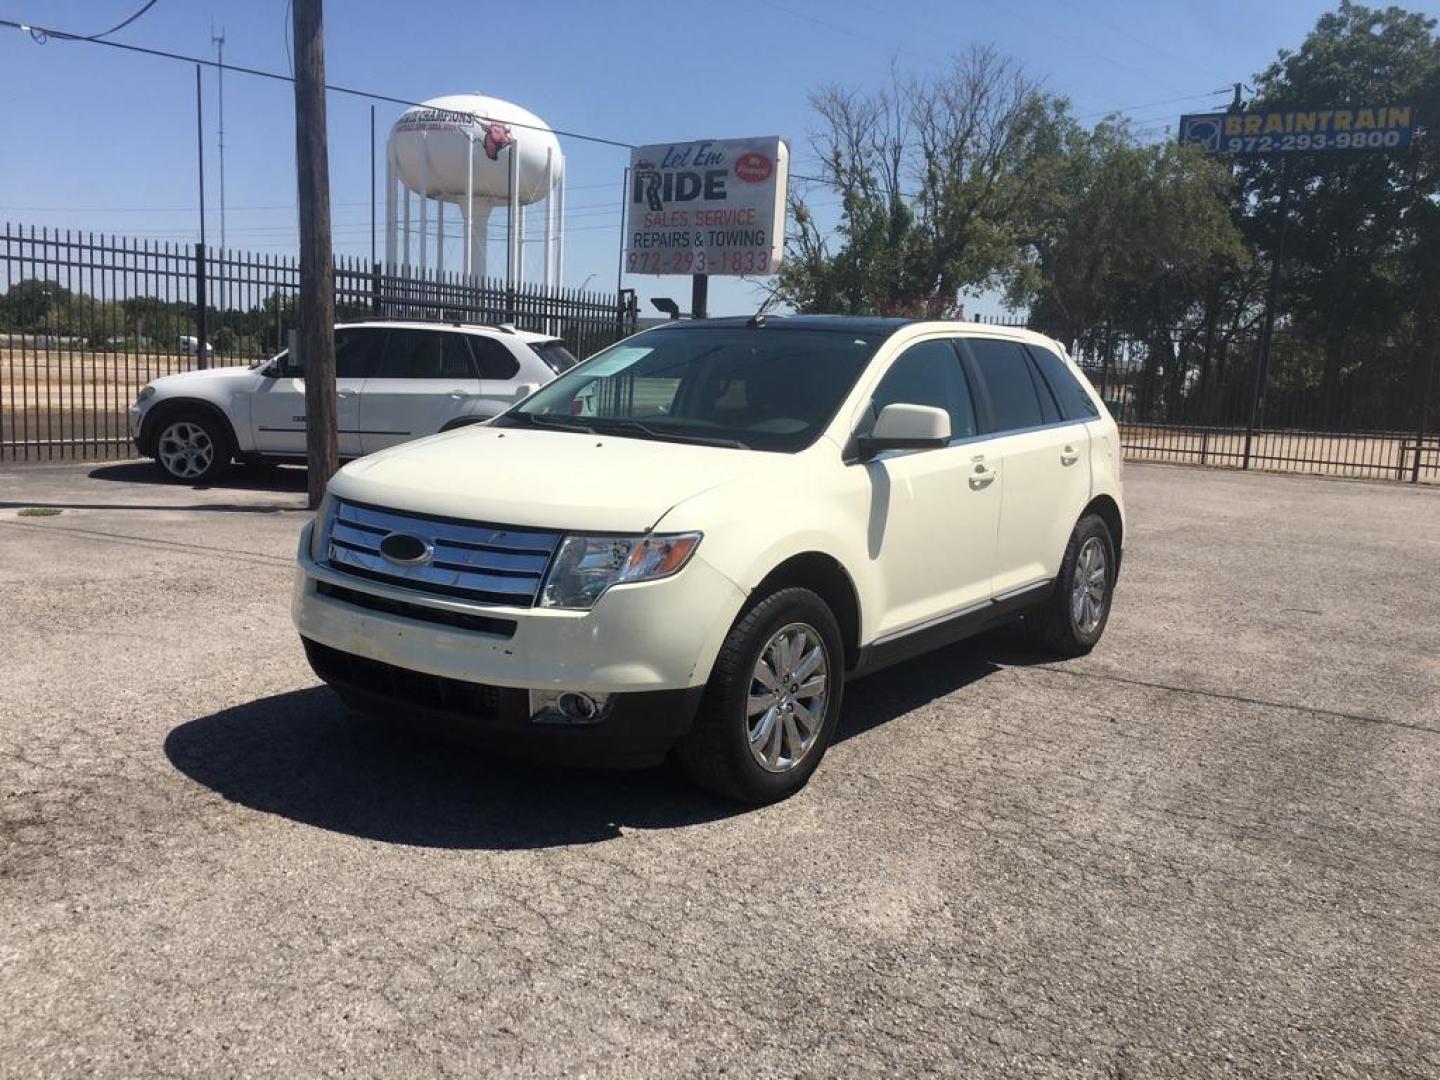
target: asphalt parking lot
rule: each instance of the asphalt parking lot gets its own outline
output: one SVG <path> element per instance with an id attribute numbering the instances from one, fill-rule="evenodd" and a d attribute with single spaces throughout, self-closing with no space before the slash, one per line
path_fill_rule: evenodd
<path id="1" fill-rule="evenodd" d="M 1082 661 L 1051 663 L 1004 630 L 851 686 L 839 742 L 808 789 L 784 805 L 745 812 L 707 798 L 667 772 L 589 775 L 497 761 L 361 727 L 310 674 L 288 620 L 291 555 L 304 514 L 301 474 L 259 470 L 207 491 L 155 484 L 143 465 L 65 465 L 0 470 L 0 1076 L 35 1076 L 1097 1076 L 1437 1076 L 1440 1057 L 1440 491 L 1395 485 L 1129 465 L 1131 527 L 1115 613 L 1099 650 Z M 23 507 L 62 509 L 55 517 L 19 516 Z"/>

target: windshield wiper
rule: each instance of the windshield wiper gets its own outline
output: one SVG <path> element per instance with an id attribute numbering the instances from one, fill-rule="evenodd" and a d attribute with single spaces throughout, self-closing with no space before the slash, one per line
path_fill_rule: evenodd
<path id="1" fill-rule="evenodd" d="M 694 444 L 739 449 L 749 449 L 748 445 L 735 439 L 686 433 L 670 428 L 657 428 L 635 420 L 606 418 L 598 421 L 593 429 L 599 432 L 609 431 L 634 433 L 650 438 Z"/>
<path id="2" fill-rule="evenodd" d="M 550 427 L 591 434 L 595 434 L 595 429 L 585 420 L 564 415 L 523 412 L 505 414 L 508 419 L 516 419 L 523 418 L 524 422 L 532 425 Z"/>

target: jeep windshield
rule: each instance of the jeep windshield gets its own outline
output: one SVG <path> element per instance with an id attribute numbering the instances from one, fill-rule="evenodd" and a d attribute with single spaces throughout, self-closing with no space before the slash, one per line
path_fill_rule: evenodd
<path id="1" fill-rule="evenodd" d="M 701 324 L 655 329 L 606 349 L 566 373 L 493 422 L 497 427 L 523 426 L 794 453 L 812 444 L 831 419 L 885 335 L 831 330 L 705 326 Z"/>

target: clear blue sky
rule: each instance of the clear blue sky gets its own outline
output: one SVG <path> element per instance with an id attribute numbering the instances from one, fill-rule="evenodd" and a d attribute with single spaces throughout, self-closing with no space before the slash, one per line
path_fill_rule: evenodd
<path id="1" fill-rule="evenodd" d="M 952 52 L 990 42 L 1071 101 L 1080 116 L 1125 110 L 1156 139 L 1177 114 L 1227 100 L 1218 90 L 1263 68 L 1281 47 L 1296 45 L 1328 4 L 1306 0 L 1092 0 L 782 0 L 625 4 L 553 0 L 504 5 L 466 0 L 428 0 L 423 4 L 376 0 L 329 0 L 326 14 L 328 81 L 410 99 L 476 90 L 518 102 L 560 128 L 635 142 L 777 133 L 790 139 L 797 171 L 811 171 L 809 91 L 830 81 L 873 87 L 886 79 L 892 61 L 921 73 L 938 70 Z M 198 233 L 193 67 L 55 39 L 43 47 L 8 29 L 0 33 L 0 220 L 193 241 Z M 225 81 L 228 238 L 231 247 L 291 253 L 295 244 L 292 92 L 289 85 L 231 74 Z M 227 61 L 279 71 L 286 70 L 286 0 L 163 0 L 114 40 L 212 57 L 211 22 L 224 25 Z M 623 150 L 563 139 L 570 176 L 566 284 L 615 287 Z M 370 243 L 369 104 L 333 94 L 328 101 L 336 251 L 368 255 Z M 0 17 L 96 33 L 130 14 L 143 0 L 0 0 Z M 218 236 L 215 73 L 206 71 L 206 161 L 210 240 Z M 753 310 L 757 289 L 747 282 L 716 279 L 710 294 L 715 314 Z M 687 279 L 626 277 L 642 296 L 688 297 Z M 376 114 L 380 144 L 400 108 L 380 103 Z M 1440 0 L 1406 4 L 1436 15 Z M 996 311 L 992 297 L 969 310 Z"/>

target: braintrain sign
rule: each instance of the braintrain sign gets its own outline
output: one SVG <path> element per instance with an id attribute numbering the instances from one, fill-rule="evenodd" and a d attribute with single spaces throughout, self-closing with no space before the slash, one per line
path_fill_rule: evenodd
<path id="1" fill-rule="evenodd" d="M 1272 110 L 1184 115 L 1180 119 L 1180 143 L 1199 145 L 1211 153 L 1239 156 L 1284 154 L 1324 151 L 1375 151 L 1409 147 L 1415 129 L 1415 109 L 1409 105 L 1390 106 L 1300 110 Z"/>
<path id="2" fill-rule="evenodd" d="M 788 171 L 788 147 L 778 136 L 652 145 L 633 149 L 627 199 L 625 270 L 638 274 L 764 275 L 776 272 L 782 257 L 784 212 Z"/>

